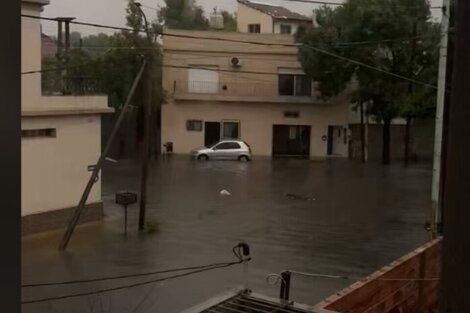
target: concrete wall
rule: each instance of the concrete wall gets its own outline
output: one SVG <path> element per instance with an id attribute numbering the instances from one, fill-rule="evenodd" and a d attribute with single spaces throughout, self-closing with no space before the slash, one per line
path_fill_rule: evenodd
<path id="1" fill-rule="evenodd" d="M 411 149 L 411 157 L 415 160 L 429 160 L 433 158 L 434 136 L 434 120 L 430 119 L 414 121 L 411 129 L 412 142 Z M 383 127 L 379 124 L 369 125 L 368 148 L 369 160 L 380 160 L 382 153 L 382 135 Z M 391 125 L 391 158 L 395 160 L 402 160 L 404 155 L 404 147 L 405 125 Z M 360 125 L 355 124 L 349 126 L 351 130 L 352 138 L 350 145 L 351 157 L 354 159 L 360 159 L 361 157 Z"/>
<path id="2" fill-rule="evenodd" d="M 91 173 L 87 170 L 87 166 L 95 164 L 101 150 L 100 129 L 100 115 L 75 115 L 74 116 L 34 117 L 22 118 L 22 130 L 52 128 L 56 129 L 56 137 L 22 138 L 22 216 L 76 206 Z M 87 203 L 101 202 L 101 180 L 94 185 Z"/>
<path id="3" fill-rule="evenodd" d="M 314 312 L 331 313 L 404 313 L 437 313 L 439 298 L 439 280 L 433 280 L 440 277 L 442 241 L 438 239 L 430 242 L 415 250 L 369 276 L 363 281 L 358 282 L 330 297 L 315 306 Z M 423 278 L 429 280 L 418 280 Z"/>
<path id="4" fill-rule="evenodd" d="M 162 142 L 173 141 L 175 153 L 189 153 L 191 149 L 202 146 L 204 142 L 204 132 L 186 131 L 186 120 L 195 119 L 206 121 L 240 120 L 240 138 L 248 142 L 252 149 L 254 155 L 272 155 L 273 124 L 298 125 L 311 125 L 310 157 L 321 158 L 326 157 L 327 147 L 327 142 L 322 140 L 322 136 L 327 135 L 328 125 L 339 124 L 348 125 L 344 114 L 346 105 L 339 104 L 328 107 L 319 107 L 307 104 L 301 105 L 290 104 L 242 103 L 188 103 L 176 104 L 162 105 Z M 287 118 L 282 115 L 285 110 L 295 110 L 300 112 L 300 118 Z M 347 156 L 347 149 L 344 149 L 343 156 Z"/>
<path id="5" fill-rule="evenodd" d="M 248 32 L 248 24 L 260 24 L 260 33 L 273 33 L 273 21 L 272 17 L 259 11 L 240 3 L 238 3 L 237 16 L 237 25 L 238 31 L 244 33 Z"/>
<path id="6" fill-rule="evenodd" d="M 278 73 L 280 69 L 288 69 L 298 73 L 303 72 L 297 58 L 297 48 L 287 46 L 265 46 L 234 42 L 222 42 L 213 40 L 163 37 L 163 63 L 168 66 L 163 67 L 163 87 L 166 92 L 167 103 L 162 106 L 162 143 L 169 141 L 174 143 L 174 153 L 188 153 L 191 149 L 203 145 L 204 132 L 186 131 L 186 119 L 199 119 L 205 121 L 221 121 L 225 119 L 240 120 L 242 139 L 247 141 L 252 147 L 254 154 L 263 155 L 271 155 L 272 145 L 272 124 L 312 125 L 310 156 L 323 158 L 326 154 L 326 141 L 322 141 L 321 137 L 327 134 L 328 125 L 348 127 L 349 90 L 325 102 L 317 98 L 318 92 L 314 91 L 312 97 L 278 96 Z M 187 88 L 188 68 L 171 68 L 174 66 L 190 66 L 215 67 L 219 69 L 219 84 L 228 87 L 213 94 L 190 93 Z M 190 31 L 170 31 L 176 34 L 215 38 L 228 38 L 239 41 L 246 41 L 286 43 L 294 43 L 291 35 L 267 34 L 229 33 Z M 299 111 L 300 118 L 284 118 L 283 111 Z M 242 60 L 242 66 L 235 68 L 230 65 L 230 59 L 235 56 Z M 268 75 L 255 74 L 244 71 L 273 73 Z M 348 154 L 345 148 L 343 157 Z"/>

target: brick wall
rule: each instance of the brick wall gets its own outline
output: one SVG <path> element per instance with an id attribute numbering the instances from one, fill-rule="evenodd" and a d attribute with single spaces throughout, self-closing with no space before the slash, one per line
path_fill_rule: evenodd
<path id="1" fill-rule="evenodd" d="M 363 281 L 358 282 L 321 302 L 315 306 L 319 312 L 346 313 L 437 313 L 439 296 L 439 281 L 433 280 L 406 280 L 410 278 L 435 278 L 440 277 L 441 255 L 441 239 L 430 242 L 415 250 L 369 276 Z M 386 280 L 388 279 L 399 279 L 397 280 Z"/>

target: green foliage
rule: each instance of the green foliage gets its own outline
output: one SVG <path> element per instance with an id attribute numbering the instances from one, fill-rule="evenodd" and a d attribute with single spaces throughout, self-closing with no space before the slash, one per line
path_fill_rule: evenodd
<path id="1" fill-rule="evenodd" d="M 145 225 L 144 229 L 144 233 L 149 234 L 155 233 L 159 232 L 160 228 L 158 222 L 147 222 Z"/>
<path id="2" fill-rule="evenodd" d="M 437 75 L 437 59 L 439 36 L 439 27 L 430 21 L 430 13 L 429 4 L 425 1 L 403 0 L 348 0 L 345 5 L 335 8 L 324 6 L 316 11 L 316 19 L 318 27 L 302 30 L 297 35 L 297 40 L 304 44 L 299 49 L 299 59 L 307 75 L 318 83 L 318 88 L 323 98 L 330 98 L 345 90 L 350 83 L 358 85 L 353 95 L 354 100 L 372 103 L 368 108 L 369 112 L 388 125 L 392 119 L 400 116 L 419 115 L 432 110 L 436 90 L 409 82 L 341 59 L 337 57 L 318 52 L 310 47 L 315 47 L 344 58 L 352 59 L 375 67 L 379 69 L 425 82 L 429 84 L 435 84 Z"/>
<path id="3" fill-rule="evenodd" d="M 165 0 L 166 6 L 160 9 L 158 13 L 158 18 L 160 23 L 169 28 L 176 29 L 206 30 L 209 28 L 209 23 L 207 19 L 204 15 L 204 11 L 200 6 L 196 5 L 194 0 Z"/>
<path id="4" fill-rule="evenodd" d="M 223 17 L 224 21 L 224 26 L 223 31 L 234 32 L 238 31 L 237 30 L 237 22 L 236 15 L 234 14 L 232 14 L 227 11 L 224 10 L 220 12 Z"/>

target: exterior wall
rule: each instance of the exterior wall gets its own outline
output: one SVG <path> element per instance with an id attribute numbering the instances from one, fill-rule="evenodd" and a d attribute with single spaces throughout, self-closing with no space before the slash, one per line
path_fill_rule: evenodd
<path id="1" fill-rule="evenodd" d="M 41 69 L 41 51 L 40 20 L 29 18 L 21 18 L 21 67 L 22 72 Z M 21 75 L 22 85 L 21 91 L 22 93 L 22 106 L 27 103 L 35 103 L 41 95 L 41 73 L 33 73 L 35 74 Z M 41 9 L 41 5 L 37 4 L 22 2 L 22 14 L 37 16 L 40 16 Z"/>
<path id="2" fill-rule="evenodd" d="M 248 24 L 260 24 L 260 33 L 273 33 L 273 20 L 270 16 L 252 8 L 238 2 L 237 19 L 237 23 L 238 31 L 244 33 L 248 33 Z"/>
<path id="3" fill-rule="evenodd" d="M 76 206 L 90 175 L 87 166 L 95 164 L 101 150 L 100 133 L 100 115 L 71 115 L 73 116 L 35 117 L 22 117 L 22 129 L 33 129 L 56 128 L 56 137 L 22 138 L 22 216 Z M 87 203 L 101 202 L 101 184 L 99 180 L 94 186 L 91 192 Z"/>
<path id="4" fill-rule="evenodd" d="M 344 113 L 346 105 L 338 104 L 328 108 L 323 108 L 305 104 L 301 105 L 283 104 L 249 103 L 207 103 L 202 102 L 198 103 L 167 104 L 162 106 L 162 142 L 173 142 L 174 153 L 189 153 L 191 149 L 204 145 L 204 132 L 186 131 L 186 121 L 190 119 L 197 119 L 205 121 L 240 120 L 240 138 L 250 144 L 254 155 L 272 155 L 273 124 L 292 125 L 311 125 L 310 148 L 310 156 L 314 158 L 322 158 L 326 156 L 327 142 L 322 140 L 322 136 L 327 135 L 328 126 L 333 121 L 337 124 L 348 125 Z M 300 112 L 300 118 L 285 118 L 282 113 L 286 110 L 296 110 Z"/>
<path id="5" fill-rule="evenodd" d="M 298 22 L 286 21 L 274 21 L 274 33 L 276 34 L 280 34 L 281 32 L 281 25 L 291 25 L 291 34 L 293 35 L 296 33 L 299 26 L 299 24 Z"/>
<path id="6" fill-rule="evenodd" d="M 90 174 L 86 166 L 96 164 L 101 148 L 101 113 L 109 113 L 114 111 L 107 107 L 107 95 L 85 96 L 42 96 L 41 73 L 22 75 L 22 130 L 34 130 L 52 128 L 56 130 L 56 137 L 22 137 L 22 217 L 23 235 L 63 226 L 68 217 L 68 212 L 77 205 Z M 41 70 L 41 28 L 39 19 L 22 18 L 22 72 Z M 88 208 L 80 222 L 101 218 L 103 212 L 101 200 L 101 184 L 99 180 L 94 186 L 87 202 Z M 43 6 L 50 3 L 46 0 L 22 0 L 22 13 L 39 17 Z"/>
<path id="7" fill-rule="evenodd" d="M 163 87 L 166 92 L 167 103 L 162 106 L 162 143 L 173 142 L 174 153 L 188 153 L 193 148 L 200 146 L 204 143 L 204 132 L 186 131 L 186 123 L 187 119 L 197 119 L 205 121 L 240 120 L 240 137 L 251 145 L 254 155 L 271 155 L 273 124 L 294 125 L 311 125 L 310 157 L 325 157 L 327 142 L 322 140 L 322 136 L 327 134 L 328 125 L 348 127 L 349 90 L 325 102 L 318 99 L 314 89 L 312 97 L 278 96 L 278 69 L 289 69 L 296 73 L 302 73 L 301 66 L 297 59 L 297 51 L 296 47 L 254 45 L 236 42 L 226 42 L 204 39 L 192 39 L 172 37 L 164 37 L 163 42 L 163 64 Z M 219 84 L 221 88 L 214 93 L 192 93 L 188 91 L 188 68 L 174 68 L 170 66 L 198 66 L 205 67 L 214 66 L 219 69 Z M 294 42 L 291 35 L 205 32 L 195 31 L 170 31 L 177 34 L 201 37 L 228 38 L 241 41 L 272 42 L 285 44 Z M 230 59 L 235 56 L 242 60 L 242 66 L 235 68 L 230 65 Z M 284 118 L 284 111 L 299 111 L 299 118 Z M 272 73 L 272 75 L 263 75 L 252 73 L 233 73 L 238 69 L 242 71 Z M 343 156 L 347 156 L 347 144 Z"/>
<path id="8" fill-rule="evenodd" d="M 440 278 L 441 260 L 442 240 L 438 239 L 430 242 L 381 269 L 364 280 L 356 283 L 316 305 L 314 312 L 333 313 L 345 312 L 352 313 L 432 313 L 437 312 L 439 300 L 439 280 L 429 280 Z M 424 278 L 428 280 L 412 280 Z"/>
<path id="9" fill-rule="evenodd" d="M 425 120 L 415 120 L 412 125 L 411 130 L 411 157 L 415 160 L 431 160 L 433 156 L 434 138 L 434 131 L 435 121 L 430 118 Z M 382 135 L 383 127 L 379 124 L 372 124 L 368 126 L 368 155 L 370 160 L 380 160 L 382 151 Z M 399 125 L 395 124 L 391 126 L 391 158 L 395 160 L 402 160 L 404 155 L 404 147 L 405 125 Z M 361 159 L 361 144 L 360 125 L 354 124 L 349 126 L 351 130 L 351 140 L 350 149 L 352 158 L 356 159 Z"/>

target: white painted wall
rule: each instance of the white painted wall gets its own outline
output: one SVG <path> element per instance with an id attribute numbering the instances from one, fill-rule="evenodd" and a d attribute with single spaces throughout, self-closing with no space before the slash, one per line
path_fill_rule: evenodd
<path id="1" fill-rule="evenodd" d="M 347 128 L 348 123 L 347 116 L 347 103 L 323 105 L 300 104 L 234 103 L 221 103 L 188 102 L 184 103 L 170 103 L 162 106 L 162 142 L 173 142 L 174 153 L 188 154 L 191 149 L 204 145 L 204 132 L 186 131 L 186 120 L 191 119 L 199 119 L 205 121 L 240 120 L 240 137 L 251 145 L 254 155 L 271 155 L 272 151 L 273 124 L 296 125 L 311 125 L 310 156 L 322 158 L 326 156 L 327 150 L 327 141 L 322 141 L 321 136 L 327 135 L 328 125 L 342 125 Z M 285 118 L 283 114 L 287 110 L 300 112 L 300 118 Z M 343 155 L 347 157 L 347 146 Z"/>
<path id="2" fill-rule="evenodd" d="M 100 115 L 75 115 L 71 116 L 37 117 L 22 118 L 22 129 L 33 129 L 56 128 L 57 138 L 22 138 L 22 172 L 21 176 L 22 192 L 22 216 L 37 213 L 76 206 L 91 173 L 87 169 L 87 165 L 95 164 L 100 153 L 101 147 L 100 131 L 101 123 Z M 87 203 L 101 202 L 101 179 L 94 186 L 91 192 Z"/>
<path id="3" fill-rule="evenodd" d="M 274 33 L 279 34 L 281 33 L 281 25 L 290 25 L 291 27 L 291 34 L 294 35 L 297 31 L 299 24 L 299 23 L 279 21 L 275 21 L 274 24 Z"/>

